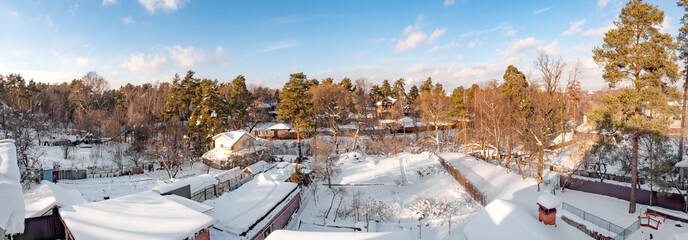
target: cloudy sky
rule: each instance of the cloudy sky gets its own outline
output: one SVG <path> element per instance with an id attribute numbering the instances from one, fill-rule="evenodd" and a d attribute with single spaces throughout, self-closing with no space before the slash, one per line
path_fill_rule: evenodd
<path id="1" fill-rule="evenodd" d="M 127 83 L 170 81 L 174 74 L 193 70 L 200 77 L 229 81 L 239 74 L 245 75 L 249 83 L 279 88 L 287 81 L 290 73 L 305 72 L 309 78 L 366 78 L 372 83 L 403 78 L 414 85 L 430 76 L 448 88 L 500 79 L 507 65 L 512 64 L 533 77 L 532 62 L 540 51 L 563 57 L 571 66 L 579 61 L 584 74 L 582 80 L 584 89 L 599 89 L 605 86 L 599 68 L 591 59 L 593 47 L 601 45 L 603 33 L 612 26 L 625 2 L 620 0 L 532 1 L 439 0 L 435 1 L 362 0 L 346 1 L 211 1 L 189 0 L 27 0 L 0 2 L 0 74 L 20 73 L 26 78 L 46 82 L 60 82 L 78 78 L 92 70 L 109 79 L 112 88 Z M 682 13 L 672 1 L 651 1 L 667 13 L 663 31 L 676 35 Z"/>

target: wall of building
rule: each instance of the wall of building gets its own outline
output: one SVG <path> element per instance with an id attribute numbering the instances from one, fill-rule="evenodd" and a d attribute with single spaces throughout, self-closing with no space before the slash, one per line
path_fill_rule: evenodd
<path id="1" fill-rule="evenodd" d="M 300 194 L 298 191 L 290 201 L 265 227 L 252 238 L 252 240 L 264 240 L 272 231 L 283 229 L 288 223 L 290 219 L 294 212 L 298 210 L 300 206 Z"/>

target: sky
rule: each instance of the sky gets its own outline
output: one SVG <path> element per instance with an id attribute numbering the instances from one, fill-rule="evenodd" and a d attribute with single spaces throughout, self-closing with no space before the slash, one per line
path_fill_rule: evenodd
<path id="1" fill-rule="evenodd" d="M 542 52 L 564 59 L 570 70 L 578 63 L 582 72 L 581 82 L 584 89 L 595 90 L 606 87 L 601 70 L 592 59 L 592 47 L 601 46 L 604 33 L 612 27 L 626 0 L 528 1 L 440 0 L 433 1 L 365 0 L 337 1 L 270 1 L 130 0 L 20 0 L 0 1 L 0 74 L 19 73 L 27 79 L 53 83 L 79 78 L 89 71 L 95 71 L 109 81 L 112 89 L 127 83 L 138 84 L 171 81 L 176 72 L 182 76 L 189 70 L 196 72 L 197 77 L 229 82 L 240 74 L 245 76 L 249 85 L 281 88 L 292 73 L 303 72 L 310 78 L 324 79 L 329 76 L 338 81 L 345 77 L 354 79 L 363 78 L 374 84 L 404 78 L 407 85 L 418 84 L 430 77 L 447 89 L 484 83 L 492 79 L 501 80 L 507 65 L 514 65 L 532 79 L 539 77 L 532 66 L 535 59 Z M 682 12 L 673 1 L 649 1 L 657 6 L 666 14 L 662 31 L 676 36 Z"/>

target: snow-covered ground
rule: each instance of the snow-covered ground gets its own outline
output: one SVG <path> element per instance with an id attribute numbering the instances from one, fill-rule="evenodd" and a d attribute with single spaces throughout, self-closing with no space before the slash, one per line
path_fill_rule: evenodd
<path id="1" fill-rule="evenodd" d="M 523 180 L 521 176 L 513 171 L 507 174 L 505 168 L 456 153 L 444 153 L 440 155 L 472 182 L 475 186 L 488 196 L 488 202 L 497 199 L 509 200 L 521 205 L 527 209 L 531 209 L 528 213 L 537 220 L 537 197 L 544 193 L 551 192 L 556 183 L 554 174 L 550 172 L 545 173 L 545 183 L 552 181 L 552 185 L 541 184 L 542 191 L 538 193 L 535 179 L 529 178 Z M 638 219 L 639 213 L 644 211 L 647 207 L 639 204 L 637 214 L 628 214 L 628 202 L 623 200 L 610 197 L 570 190 L 561 191 L 556 189 L 556 194 L 562 201 L 587 212 L 592 213 L 610 222 L 622 227 L 627 227 Z M 633 234 L 630 239 L 649 239 L 651 233 L 655 239 L 666 239 L 675 234 L 688 231 L 688 227 L 676 227 L 677 222 L 669 220 L 661 224 L 659 230 L 654 230 L 643 226 Z M 557 222 L 558 226 L 553 233 L 560 239 L 584 239 L 589 237 L 561 220 L 561 214 L 557 214 Z M 655 208 L 661 211 L 667 212 L 670 210 Z"/>
<path id="2" fill-rule="evenodd" d="M 394 156 L 361 156 L 356 153 L 342 154 L 339 164 L 340 173 L 332 178 L 332 190 L 323 184 L 328 181 L 315 182 L 318 186 L 314 196 L 311 188 L 294 224 L 290 223 L 291 230 L 336 232 L 351 231 L 356 227 L 366 231 L 365 208 L 372 215 L 368 231 L 374 232 L 403 231 L 417 239 L 418 232 L 418 216 L 416 212 L 419 200 L 426 200 L 440 209 L 439 205 L 450 206 L 442 212 L 424 219 L 421 233 L 423 239 L 462 239 L 460 228 L 465 221 L 482 209 L 442 167 L 438 162 L 427 153 L 417 154 L 401 153 Z M 360 207 L 357 221 L 355 205 L 357 201 L 369 208 Z M 333 189 L 344 193 L 338 192 L 336 197 L 332 199 Z M 333 206 L 328 217 L 326 213 L 331 204 Z M 451 235 L 448 220 L 451 216 Z"/>
<path id="3" fill-rule="evenodd" d="M 172 182 L 165 170 L 156 170 L 152 172 L 147 172 L 137 175 L 129 175 L 116 177 L 98 178 L 92 178 L 77 180 L 60 180 L 57 184 L 66 188 L 79 190 L 89 202 L 102 200 L 106 197 L 113 198 L 147 190 Z M 221 172 L 221 170 L 212 169 L 200 163 L 184 166 L 176 176 L 175 179 L 182 179 L 207 173 L 211 175 Z"/>

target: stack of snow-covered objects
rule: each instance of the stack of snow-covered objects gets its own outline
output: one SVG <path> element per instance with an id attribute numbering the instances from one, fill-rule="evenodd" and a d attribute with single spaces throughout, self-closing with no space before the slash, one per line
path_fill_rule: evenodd
<path id="1" fill-rule="evenodd" d="M 193 199 L 200 202 L 206 200 L 208 192 L 209 190 L 211 194 L 216 194 L 215 186 L 218 184 L 218 180 L 213 176 L 206 174 L 196 176 L 187 178 L 180 180 L 176 180 L 170 183 L 153 188 L 152 190 L 162 195 L 169 195 L 173 194 L 181 196 L 186 198 Z"/>
<path id="2" fill-rule="evenodd" d="M 139 193 L 97 202 L 75 205 L 70 209 L 61 209 L 60 213 L 66 226 L 66 233 L 69 239 L 81 240 L 88 239 L 144 239 L 165 240 L 194 239 L 209 239 L 209 230 L 214 222 L 213 218 L 203 213 L 212 208 L 181 197 L 164 196 L 152 191 L 145 191 Z"/>
<path id="3" fill-rule="evenodd" d="M 268 162 L 263 161 L 259 161 L 247 167 L 243 170 L 252 176 L 254 176 L 258 174 L 266 171 L 272 168 L 274 166 L 271 164 L 266 163 Z"/>
<path id="4" fill-rule="evenodd" d="M 17 150 L 14 140 L 0 140 L 0 194 L 0 226 L 0 238 L 4 238 L 5 235 L 10 235 L 19 234 L 24 232 L 24 224 L 25 208 L 22 196 L 22 188 L 20 184 L 20 172 L 18 166 Z"/>
<path id="5" fill-rule="evenodd" d="M 210 215 L 215 218 L 216 222 L 214 227 L 220 230 L 217 234 L 221 239 L 253 239 L 258 236 L 262 239 L 273 231 L 283 228 L 288 222 L 292 215 L 300 206 L 300 200 L 298 187 L 295 183 L 271 180 L 266 178 L 263 174 L 259 174 L 252 180 L 233 191 L 224 194 L 218 198 L 203 203 L 214 207 L 213 211 Z"/>

